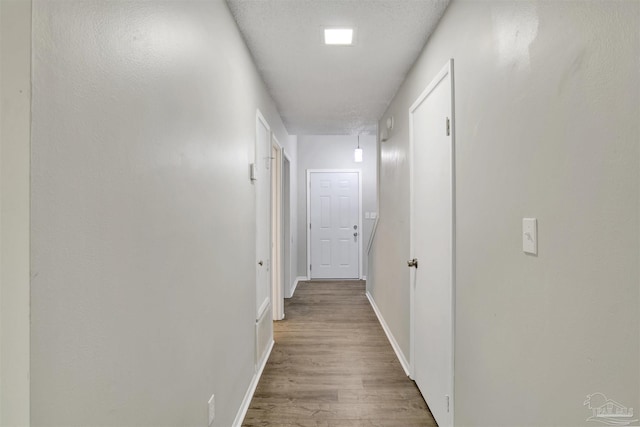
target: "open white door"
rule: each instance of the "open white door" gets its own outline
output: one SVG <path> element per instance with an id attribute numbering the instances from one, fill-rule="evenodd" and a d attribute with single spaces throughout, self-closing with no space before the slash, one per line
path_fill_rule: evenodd
<path id="1" fill-rule="evenodd" d="M 360 273 L 361 233 L 360 220 L 361 203 L 360 174 L 358 170 L 338 171 L 316 171 L 308 170 L 308 239 L 309 277 L 313 279 L 359 279 Z"/>
<path id="2" fill-rule="evenodd" d="M 283 266 L 282 237 L 283 224 L 282 215 L 282 149 L 275 136 L 272 138 L 271 153 L 271 257 L 271 282 L 272 314 L 273 320 L 282 320 L 284 316 Z"/>
<path id="3" fill-rule="evenodd" d="M 412 305 L 412 355 L 411 360 L 413 376 L 439 426 L 446 427 L 453 426 L 453 337 L 454 323 L 454 163 L 453 112 L 453 62 L 451 59 L 411 107 L 410 112 L 411 170 L 411 223 L 410 227 L 412 259 L 409 264 L 413 271 L 411 275 Z"/>
<path id="4" fill-rule="evenodd" d="M 292 283 L 292 259 L 291 255 L 292 241 L 291 229 L 292 231 L 291 216 L 291 160 L 283 149 L 282 187 L 283 209 L 282 213 L 283 225 L 283 273 L 284 297 L 290 297 L 290 290 Z"/>

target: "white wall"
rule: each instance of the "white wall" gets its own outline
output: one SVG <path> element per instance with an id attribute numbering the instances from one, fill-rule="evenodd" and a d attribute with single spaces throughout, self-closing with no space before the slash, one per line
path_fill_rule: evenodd
<path id="1" fill-rule="evenodd" d="M 216 426 L 230 427 L 254 373 L 255 335 L 255 272 L 253 268 L 255 256 L 255 193 L 249 178 L 249 164 L 254 161 L 255 115 L 259 107 L 282 144 L 290 140 L 224 1 L 132 1 L 126 2 L 38 0 L 34 2 L 33 27 L 32 224 L 32 338 L 31 413 L 33 426 L 207 426 L 207 399 L 216 393 Z"/>
<path id="2" fill-rule="evenodd" d="M 27 0 L 1 0 L 0 5 L 0 315 L 0 426 L 29 426 L 29 185 L 31 65 L 31 2 Z"/>
<path id="3" fill-rule="evenodd" d="M 454 0 L 381 121 L 394 115 L 396 125 L 389 141 L 381 144 L 380 222 L 374 255 L 371 292 L 405 355 L 409 355 L 409 277 L 405 261 L 409 257 L 408 108 L 449 58 L 455 58 L 457 202 L 457 254 L 455 418 L 458 426 L 583 426 L 591 412 L 582 405 L 588 393 L 601 392 L 627 406 L 637 408 L 640 397 L 639 263 L 640 239 L 640 136 L 639 37 L 640 3 L 632 1 L 607 2 L 469 1 Z M 521 249 L 521 220 L 529 216 L 539 218 L 539 256 L 526 256 Z"/>
<path id="4" fill-rule="evenodd" d="M 306 177 L 306 169 L 357 169 L 361 171 L 362 187 L 363 217 L 361 221 L 363 228 L 363 274 L 367 275 L 367 260 L 366 251 L 374 220 L 364 219 L 364 212 L 377 212 L 377 171 L 376 148 L 376 136 L 360 135 L 360 146 L 363 150 L 363 163 L 354 163 L 354 150 L 357 145 L 357 137 L 353 135 L 305 135 L 298 138 L 297 179 L 297 239 L 298 257 L 297 272 L 298 276 L 307 276 L 307 257 L 306 250 L 307 246 Z"/>

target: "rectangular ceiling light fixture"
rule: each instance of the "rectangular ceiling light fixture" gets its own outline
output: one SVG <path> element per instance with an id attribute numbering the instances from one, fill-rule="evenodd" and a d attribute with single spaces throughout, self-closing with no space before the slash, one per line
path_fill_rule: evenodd
<path id="1" fill-rule="evenodd" d="M 331 28 L 333 29 L 326 28 L 324 31 L 324 40 L 326 45 L 353 45 L 353 29 L 349 28 L 341 28 L 343 29 Z"/>

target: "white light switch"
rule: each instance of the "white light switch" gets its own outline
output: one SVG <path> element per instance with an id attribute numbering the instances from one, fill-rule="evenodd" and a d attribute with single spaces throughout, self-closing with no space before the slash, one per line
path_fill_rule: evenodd
<path id="1" fill-rule="evenodd" d="M 522 226 L 523 250 L 526 253 L 537 255 L 537 218 L 523 218 Z"/>
<path id="2" fill-rule="evenodd" d="M 370 219 L 370 212 L 365 212 L 365 219 Z"/>
<path id="3" fill-rule="evenodd" d="M 372 219 L 376 219 L 377 217 L 377 212 L 371 212 L 370 214 L 370 218 Z"/>

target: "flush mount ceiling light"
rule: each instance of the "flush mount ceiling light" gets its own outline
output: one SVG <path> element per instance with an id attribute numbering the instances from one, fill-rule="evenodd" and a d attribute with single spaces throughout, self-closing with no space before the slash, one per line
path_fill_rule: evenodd
<path id="1" fill-rule="evenodd" d="M 324 41 L 326 45 L 353 45 L 353 29 L 349 28 L 324 28 Z"/>

